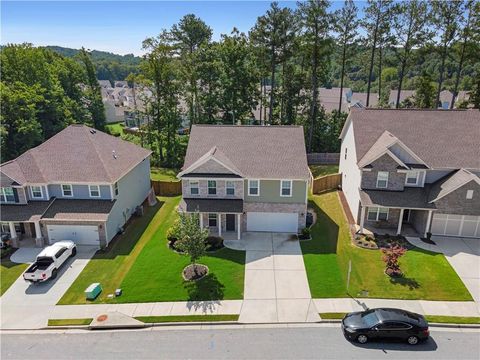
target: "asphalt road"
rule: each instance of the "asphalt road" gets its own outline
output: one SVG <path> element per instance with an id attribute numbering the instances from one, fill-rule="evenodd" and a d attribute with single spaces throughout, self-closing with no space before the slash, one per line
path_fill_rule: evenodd
<path id="1" fill-rule="evenodd" d="M 427 342 L 413 347 L 402 343 L 373 343 L 365 345 L 351 344 L 345 340 L 339 328 L 334 327 L 249 328 L 245 329 L 235 328 L 189 329 L 157 328 L 153 330 L 80 332 L 74 333 L 55 333 L 1 334 L 1 359 L 147 359 L 332 359 L 480 359 L 480 332 L 441 331 L 432 330 L 432 338 Z"/>

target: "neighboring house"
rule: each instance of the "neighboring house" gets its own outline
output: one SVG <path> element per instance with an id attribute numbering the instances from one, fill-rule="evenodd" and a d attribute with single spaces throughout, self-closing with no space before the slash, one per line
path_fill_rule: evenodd
<path id="1" fill-rule="evenodd" d="M 440 235 L 480 238 L 480 112 L 476 110 L 430 110 L 360 109 L 352 108 L 341 134 L 341 146 L 340 171 L 342 175 L 342 187 L 351 212 L 361 232 L 370 228 L 377 232 L 381 231 L 400 234 L 409 228 L 424 236 L 429 232 Z"/>
<path id="2" fill-rule="evenodd" d="M 411 98 L 412 102 L 415 95 L 415 90 L 401 90 L 400 95 L 399 103 L 401 104 L 406 100 Z M 398 90 L 396 89 L 392 89 L 394 90 L 390 90 L 389 101 L 389 105 L 393 108 L 395 108 L 397 103 L 397 98 Z"/>
<path id="3" fill-rule="evenodd" d="M 1 191 L 1 210 L 0 219 L 3 232 L 9 232 L 14 245 L 19 245 L 22 239 L 35 238 L 37 246 L 63 240 L 71 240 L 79 244 L 106 246 L 148 196 L 150 189 L 150 151 L 116 137 L 106 134 L 83 125 L 71 125 L 35 148 L 29 150 L 13 160 L 1 164 L 0 169 Z"/>
<path id="4" fill-rule="evenodd" d="M 443 90 L 440 94 L 440 103 L 439 109 L 443 109 L 445 110 L 450 109 L 450 104 L 453 96 L 452 92 L 447 90 Z M 400 104 L 404 102 L 405 100 L 410 99 L 413 103 L 415 95 L 415 90 L 402 90 L 400 94 Z M 455 102 L 454 108 L 457 108 L 457 105 L 466 101 L 468 101 L 469 97 L 467 91 L 459 91 L 456 97 Z M 395 107 L 397 102 L 397 90 L 390 90 L 389 103 L 390 107 Z M 436 96 L 436 94 L 433 95 Z"/>
<path id="5" fill-rule="evenodd" d="M 319 99 L 320 103 L 324 108 L 327 113 L 331 113 L 334 110 L 338 110 L 340 98 L 340 88 L 319 88 Z M 348 110 L 352 96 L 352 90 L 349 88 L 343 88 L 342 101 L 342 111 L 348 111 Z"/>
<path id="6" fill-rule="evenodd" d="M 362 108 L 366 107 L 367 99 L 367 97 L 368 93 L 364 92 L 353 92 L 351 96 L 351 99 L 349 103 L 349 107 L 358 107 Z M 369 107 L 377 107 L 379 102 L 378 95 L 377 93 L 370 93 L 369 102 Z"/>
<path id="7" fill-rule="evenodd" d="M 192 128 L 183 169 L 178 175 L 182 182 L 182 199 L 179 210 L 189 213 L 200 212 L 200 226 L 209 228 L 211 233 L 222 234 L 229 231 L 239 239 L 243 231 L 264 231 L 296 233 L 305 227 L 306 220 L 308 187 L 311 176 L 307 163 L 304 139 L 303 128 L 296 126 L 232 126 L 194 125 Z"/>

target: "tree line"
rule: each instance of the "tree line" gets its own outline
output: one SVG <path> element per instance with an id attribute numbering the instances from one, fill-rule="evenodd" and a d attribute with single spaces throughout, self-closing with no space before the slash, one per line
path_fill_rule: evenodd
<path id="1" fill-rule="evenodd" d="M 367 106 L 377 97 L 380 106 L 387 105 L 390 89 L 396 89 L 398 99 L 403 88 L 416 89 L 413 106 L 425 108 L 438 106 L 441 91 L 446 88 L 452 91 L 451 107 L 455 104 L 458 90 L 469 90 L 471 103 L 462 105 L 480 107 L 480 1 L 412 1 L 369 0 L 361 13 L 354 1 L 347 0 L 340 9 L 331 12 L 329 0 L 312 0 L 298 3 L 295 9 L 273 2 L 247 34 L 234 29 L 216 41 L 212 41 L 212 30 L 203 20 L 192 14 L 186 15 L 170 28 L 162 30 L 158 36 L 148 38 L 142 43 L 146 54 L 127 78 L 135 86 L 148 87 L 150 95 L 142 99 L 146 105 L 141 115 L 150 120 L 144 130 L 146 144 L 153 152 L 153 159 L 158 165 L 179 166 L 180 139 L 177 133 L 182 119 L 187 118 L 190 124 L 207 123 L 281 125 L 304 125 L 306 149 L 312 152 L 334 152 L 339 150 L 338 136 L 347 114 L 339 93 L 338 109 L 327 114 L 320 101 L 319 88 L 336 86 L 367 92 Z M 73 61 L 40 49 L 16 45 L 2 49 L 2 87 L 9 87 L 11 99 L 17 96 L 28 98 L 21 109 L 13 109 L 18 103 L 10 99 L 12 117 L 5 124 L 19 123 L 18 130 L 11 130 L 15 125 L 2 126 L 2 133 L 8 128 L 12 133 L 10 141 L 16 141 L 23 150 L 50 136 L 71 121 L 88 122 L 101 128 L 99 91 L 93 80 L 98 71 L 92 63 L 88 54 Z M 33 77 L 27 69 L 38 65 L 38 69 L 48 68 L 46 74 L 34 68 Z M 35 100 L 39 96 L 48 96 L 56 101 Z M 23 73 L 17 72 L 17 63 L 24 64 Z M 42 87 L 42 91 L 33 91 L 32 84 Z M 26 132 L 36 133 L 23 142 Z M 53 115 L 45 113 L 55 103 Z M 410 105 L 397 102 L 398 107 Z M 8 62 L 8 57 L 19 59 Z M 5 76 L 9 71 L 16 75 Z M 79 89 L 77 83 L 85 84 Z"/>

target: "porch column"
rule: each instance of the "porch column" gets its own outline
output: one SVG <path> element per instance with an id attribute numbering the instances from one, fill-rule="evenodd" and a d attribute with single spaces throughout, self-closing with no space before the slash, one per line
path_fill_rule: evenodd
<path id="1" fill-rule="evenodd" d="M 200 228 L 203 229 L 203 213 L 199 213 L 199 220 Z"/>
<path id="2" fill-rule="evenodd" d="M 365 207 L 363 206 L 361 206 L 361 210 L 360 223 L 360 233 L 362 234 L 364 230 L 365 211 Z"/>
<path id="3" fill-rule="evenodd" d="M 36 245 L 37 247 L 41 247 L 45 244 L 43 244 L 43 239 L 42 235 L 39 221 L 35 221 L 34 224 L 35 228 L 35 232 L 36 240 L 35 238 Z"/>
<path id="4" fill-rule="evenodd" d="M 399 221 L 398 222 L 397 234 L 398 236 L 401 232 L 403 219 L 404 212 L 404 209 L 402 208 L 400 211 Z"/>
<path id="5" fill-rule="evenodd" d="M 241 213 L 237 214 L 237 240 L 240 240 L 241 236 L 241 214 L 239 214 Z"/>
<path id="6" fill-rule="evenodd" d="M 429 210 L 428 213 L 427 221 L 425 230 L 424 235 L 425 238 L 427 236 L 427 232 L 429 232 L 432 218 L 433 211 L 431 210 Z"/>
<path id="7" fill-rule="evenodd" d="M 11 239 L 15 239 L 17 238 L 17 234 L 15 228 L 14 222 L 9 222 L 10 236 Z"/>
<path id="8" fill-rule="evenodd" d="M 217 219 L 218 233 L 219 237 L 221 237 L 222 233 L 221 215 L 219 212 L 217 215 Z"/>
<path id="9" fill-rule="evenodd" d="M 15 228 L 14 222 L 9 222 L 10 237 L 11 245 L 11 246 L 15 248 L 18 247 L 18 239 L 17 234 Z"/>

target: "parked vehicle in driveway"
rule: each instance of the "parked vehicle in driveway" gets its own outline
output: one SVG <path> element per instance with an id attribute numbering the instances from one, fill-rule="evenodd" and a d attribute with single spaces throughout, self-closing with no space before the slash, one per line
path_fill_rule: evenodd
<path id="1" fill-rule="evenodd" d="M 54 243 L 53 245 L 47 247 L 38 254 L 34 263 L 24 272 L 23 277 L 25 280 L 34 283 L 39 282 L 43 282 L 49 279 L 55 279 L 59 269 L 65 262 L 68 258 L 76 255 L 76 246 L 74 242 L 66 240 Z"/>
<path id="2" fill-rule="evenodd" d="M 429 336 L 428 322 L 422 315 L 399 309 L 387 308 L 379 308 L 377 309 L 372 309 L 361 312 L 355 312 L 347 314 L 342 321 L 342 329 L 345 336 L 348 340 L 357 342 L 364 344 L 371 340 L 377 340 L 381 339 L 388 340 L 406 341 L 411 345 L 416 345 L 419 341 L 426 340 Z"/>

